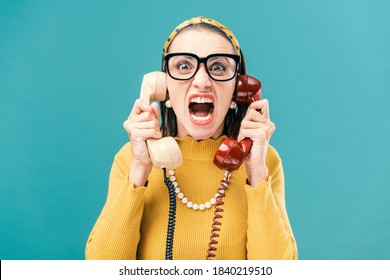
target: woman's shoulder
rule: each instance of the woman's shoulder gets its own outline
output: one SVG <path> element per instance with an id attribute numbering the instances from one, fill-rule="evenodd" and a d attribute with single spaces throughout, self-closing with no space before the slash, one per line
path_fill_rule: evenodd
<path id="1" fill-rule="evenodd" d="M 276 148 L 273 146 L 269 144 L 268 146 L 268 150 L 267 154 L 268 153 L 267 155 L 270 157 L 275 158 L 279 158 L 280 160 L 280 156 Z"/>
<path id="2" fill-rule="evenodd" d="M 116 156 L 121 156 L 121 155 L 130 153 L 131 155 L 131 144 L 129 140 L 128 142 L 122 145 L 122 146 L 117 153 Z"/>
<path id="3" fill-rule="evenodd" d="M 282 161 L 280 156 L 276 148 L 271 145 L 269 145 L 268 148 L 266 162 L 266 164 L 268 168 L 272 167 L 272 169 L 276 169 L 281 165 Z"/>
<path id="4" fill-rule="evenodd" d="M 127 166 L 130 162 L 132 158 L 131 145 L 129 141 L 122 146 L 116 154 L 114 160 L 116 162 L 120 164 L 121 165 L 125 165 Z"/>

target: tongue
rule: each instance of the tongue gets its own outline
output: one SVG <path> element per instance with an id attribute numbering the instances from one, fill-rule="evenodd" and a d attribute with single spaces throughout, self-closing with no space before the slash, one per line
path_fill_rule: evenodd
<path id="1" fill-rule="evenodd" d="M 205 117 L 209 114 L 210 110 L 210 105 L 206 103 L 196 103 L 190 107 L 191 112 L 196 116 L 201 117 Z"/>

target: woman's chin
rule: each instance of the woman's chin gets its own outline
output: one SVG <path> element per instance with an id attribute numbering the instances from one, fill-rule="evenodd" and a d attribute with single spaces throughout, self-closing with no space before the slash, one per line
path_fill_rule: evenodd
<path id="1" fill-rule="evenodd" d="M 210 129 L 200 128 L 196 128 L 189 131 L 188 131 L 190 136 L 196 140 L 198 141 L 207 139 L 211 138 L 215 139 L 221 136 L 223 130 L 219 131 L 221 129 Z"/>
<path id="2" fill-rule="evenodd" d="M 211 138 L 216 139 L 222 135 L 224 123 L 223 122 L 219 125 L 214 121 L 217 119 L 213 119 L 215 120 L 213 121 L 207 125 L 201 124 L 197 124 L 193 122 L 186 122 L 186 124 L 181 123 L 183 124 L 182 125 L 178 124 L 178 135 L 181 139 L 182 138 L 186 136 L 190 136 L 196 140 L 198 141 L 207 139 Z"/>

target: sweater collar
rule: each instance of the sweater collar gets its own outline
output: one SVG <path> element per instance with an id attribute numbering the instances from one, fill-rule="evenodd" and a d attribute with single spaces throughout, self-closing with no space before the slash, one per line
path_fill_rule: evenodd
<path id="1" fill-rule="evenodd" d="M 217 139 L 208 138 L 208 139 L 198 141 L 189 136 L 182 138 L 175 138 L 179 146 L 183 156 L 183 158 L 192 159 L 200 159 L 209 160 L 213 158 L 218 148 L 226 137 L 225 134 Z"/>

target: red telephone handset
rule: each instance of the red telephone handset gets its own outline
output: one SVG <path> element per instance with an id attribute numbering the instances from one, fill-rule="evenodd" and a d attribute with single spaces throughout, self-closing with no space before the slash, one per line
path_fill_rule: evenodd
<path id="1" fill-rule="evenodd" d="M 243 139 L 242 141 L 238 141 L 234 139 L 230 138 L 226 138 L 222 143 L 218 149 L 214 157 L 213 161 L 215 165 L 221 169 L 228 170 L 237 170 L 241 165 L 244 161 L 248 154 L 251 148 L 252 144 L 252 140 L 248 138 Z M 253 77 L 246 75 L 241 75 L 237 77 L 236 98 L 236 104 L 249 104 L 253 102 L 261 99 L 261 82 Z"/>

